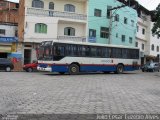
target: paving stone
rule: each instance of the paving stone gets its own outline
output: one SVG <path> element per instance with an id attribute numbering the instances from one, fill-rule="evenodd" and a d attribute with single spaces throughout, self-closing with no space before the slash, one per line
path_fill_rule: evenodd
<path id="1" fill-rule="evenodd" d="M 113 114 L 124 113 L 160 113 L 160 73 L 157 72 L 153 73 L 143 73 L 139 71 L 132 72 L 128 72 L 124 74 L 91 74 L 73 75 L 75 76 L 67 75 L 59 75 L 51 74 L 40 72 L 31 73 L 21 72 L 0 72 L 0 114 L 8 113 L 31 114 L 39 114 L 43 113 L 48 114 L 57 113 L 61 113 L 68 114 L 66 113 L 75 114 L 91 114 L 102 113 L 107 114 L 115 113 Z"/>

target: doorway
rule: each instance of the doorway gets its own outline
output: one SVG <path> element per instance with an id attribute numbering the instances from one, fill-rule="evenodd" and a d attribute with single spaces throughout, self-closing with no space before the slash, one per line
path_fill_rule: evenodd
<path id="1" fill-rule="evenodd" d="M 28 64 L 31 63 L 31 49 L 24 49 L 24 64 Z"/>
<path id="2" fill-rule="evenodd" d="M 7 58 L 7 53 L 0 53 L 0 58 Z"/>

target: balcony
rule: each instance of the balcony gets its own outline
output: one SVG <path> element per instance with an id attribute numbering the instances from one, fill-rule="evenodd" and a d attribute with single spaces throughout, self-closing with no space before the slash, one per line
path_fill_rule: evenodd
<path id="1" fill-rule="evenodd" d="M 86 42 L 86 38 L 84 37 L 80 37 L 72 36 L 74 37 L 70 36 L 58 36 L 57 39 L 61 41 L 67 41 L 80 42 Z"/>
<path id="2" fill-rule="evenodd" d="M 39 16 L 46 17 L 54 17 L 65 18 L 77 20 L 87 20 L 87 16 L 83 14 L 79 14 L 66 12 L 55 11 L 51 10 L 47 10 L 35 8 L 27 8 L 27 15 Z"/>

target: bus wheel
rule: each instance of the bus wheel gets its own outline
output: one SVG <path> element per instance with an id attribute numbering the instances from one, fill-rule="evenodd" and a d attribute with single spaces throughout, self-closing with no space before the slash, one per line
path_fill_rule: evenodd
<path id="1" fill-rule="evenodd" d="M 79 66 L 75 64 L 71 64 L 69 67 L 69 74 L 74 75 L 78 74 L 79 72 Z"/>
<path id="2" fill-rule="evenodd" d="M 122 74 L 124 70 L 124 69 L 123 65 L 119 64 L 117 67 L 116 72 L 118 74 Z"/>

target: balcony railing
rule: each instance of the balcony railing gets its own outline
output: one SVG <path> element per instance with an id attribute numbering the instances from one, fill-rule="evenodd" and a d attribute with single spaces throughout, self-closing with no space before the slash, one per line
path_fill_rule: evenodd
<path id="1" fill-rule="evenodd" d="M 57 39 L 61 41 L 67 41 L 80 42 L 86 42 L 86 38 L 84 37 L 76 37 L 72 36 L 74 37 L 70 36 L 58 36 Z"/>
<path id="2" fill-rule="evenodd" d="M 27 14 L 30 15 L 38 16 L 51 17 L 55 17 L 66 18 L 80 20 L 87 20 L 87 16 L 83 14 L 79 14 L 66 12 L 55 11 L 51 10 L 47 10 L 35 8 L 27 8 Z"/>

